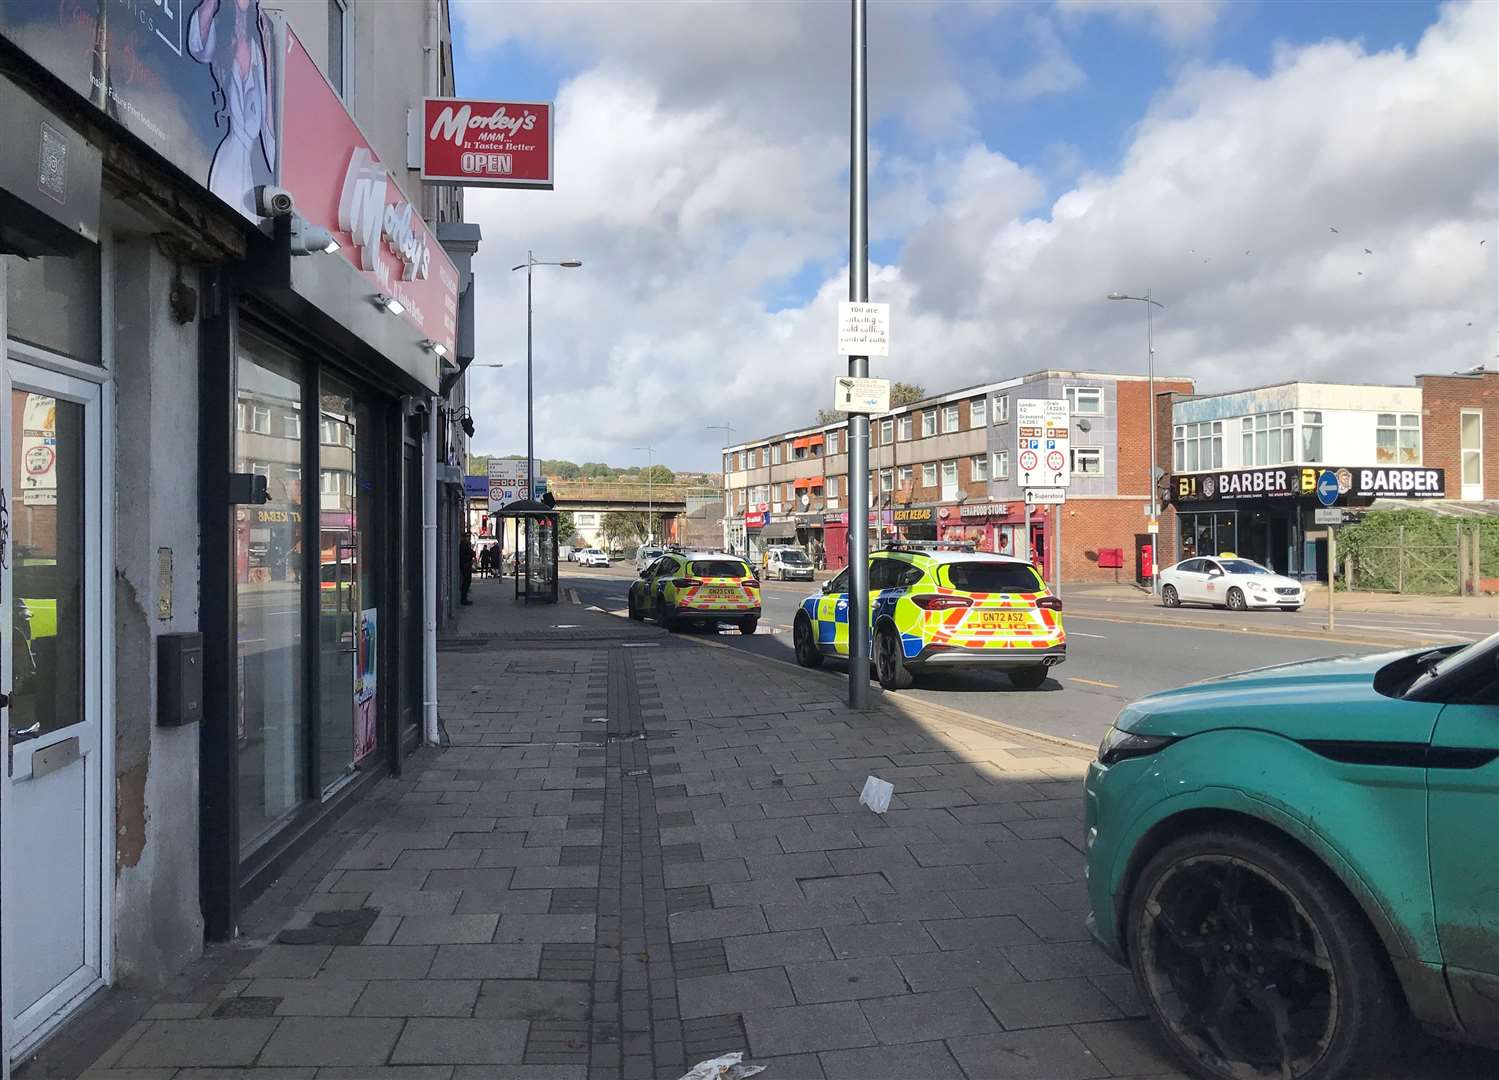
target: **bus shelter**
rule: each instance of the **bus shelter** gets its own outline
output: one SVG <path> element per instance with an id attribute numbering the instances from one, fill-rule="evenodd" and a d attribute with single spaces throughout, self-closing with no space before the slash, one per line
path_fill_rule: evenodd
<path id="1" fill-rule="evenodd" d="M 511 550 L 514 554 L 515 597 L 526 602 L 557 603 L 559 597 L 558 574 L 559 557 L 558 516 L 553 504 L 532 500 L 519 500 L 489 515 L 497 519 L 491 531 L 502 537 L 506 522 L 513 522 Z"/>

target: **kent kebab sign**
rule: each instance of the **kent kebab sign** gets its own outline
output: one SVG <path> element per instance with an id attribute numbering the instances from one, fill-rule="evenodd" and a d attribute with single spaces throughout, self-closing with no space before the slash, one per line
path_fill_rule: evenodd
<path id="1" fill-rule="evenodd" d="M 421 113 L 422 178 L 426 181 L 456 185 L 553 190 L 553 107 L 551 103 L 503 102 L 448 98 L 426 98 Z"/>

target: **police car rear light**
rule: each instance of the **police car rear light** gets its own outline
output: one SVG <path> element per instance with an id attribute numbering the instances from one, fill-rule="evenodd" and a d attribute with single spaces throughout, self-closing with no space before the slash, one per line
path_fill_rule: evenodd
<path id="1" fill-rule="evenodd" d="M 1037 609 L 1045 609 L 1055 611 L 1063 611 L 1063 605 L 1059 597 L 1049 596 L 1039 598 L 1036 602 Z"/>
<path id="2" fill-rule="evenodd" d="M 926 610 L 945 610 L 971 607 L 973 601 L 966 597 L 938 595 L 919 595 L 910 597 L 913 603 Z"/>
<path id="3" fill-rule="evenodd" d="M 701 587 L 704 583 L 701 579 L 691 578 L 678 579 L 677 586 L 685 588 Z"/>

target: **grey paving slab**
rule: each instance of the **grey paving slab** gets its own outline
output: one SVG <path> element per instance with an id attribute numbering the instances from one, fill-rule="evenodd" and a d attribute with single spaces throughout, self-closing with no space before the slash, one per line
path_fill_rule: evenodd
<path id="1" fill-rule="evenodd" d="M 378 1067 L 325 1067 L 317 1071 L 316 1080 L 453 1080 L 453 1066 L 396 1066 L 386 1065 Z M 247 1080 L 259 1080 L 256 1076 Z"/>
<path id="2" fill-rule="evenodd" d="M 800 884 L 805 898 L 811 903 L 826 903 L 855 900 L 861 897 L 887 895 L 894 891 L 887 879 L 879 872 L 800 879 Z"/>
<path id="3" fill-rule="evenodd" d="M 943 1042 L 935 1041 L 899 1045 L 824 1052 L 819 1056 L 824 1075 L 829 1080 L 967 1080 L 956 1060 Z"/>
<path id="4" fill-rule="evenodd" d="M 788 964 L 784 969 L 797 1001 L 803 1003 L 816 1003 L 855 1000 L 908 993 L 908 987 L 901 971 L 889 957 L 865 957 L 860 959 Z"/>
<path id="5" fill-rule="evenodd" d="M 855 902 L 810 903 L 802 901 L 789 903 L 768 903 L 761 905 L 765 920 L 772 930 L 786 930 L 861 924 L 868 921 L 861 907 Z"/>
<path id="6" fill-rule="evenodd" d="M 436 946 L 429 945 L 411 946 L 361 946 L 336 946 L 322 968 L 323 974 L 350 979 L 418 979 L 426 976 L 436 952 Z"/>
<path id="7" fill-rule="evenodd" d="M 1007 1030 L 1120 1019 L 1122 1014 L 1112 1001 L 1084 977 L 1057 980 L 978 984 L 978 991 L 993 1012 Z"/>
<path id="8" fill-rule="evenodd" d="M 740 858 L 725 858 L 673 864 L 665 866 L 665 884 L 668 889 L 694 885 L 747 881 L 749 876 L 744 860 Z"/>
<path id="9" fill-rule="evenodd" d="M 803 1005 L 749 1011 L 742 1014 L 751 1053 L 754 1058 L 777 1055 L 816 1052 L 874 1045 L 877 1041 L 858 1005 L 851 1002 L 825 1004 Z"/>
<path id="10" fill-rule="evenodd" d="M 309 977 L 316 974 L 330 955 L 332 947 L 324 945 L 286 945 L 272 944 L 265 947 L 241 973 L 242 977 L 251 978 L 277 977 L 298 978 Z"/>
<path id="11" fill-rule="evenodd" d="M 938 951 L 938 946 L 919 921 L 903 921 L 899 922 L 829 927 L 824 931 L 836 958 L 845 959 L 866 956 L 889 956 Z"/>
<path id="12" fill-rule="evenodd" d="M 670 936 L 672 941 L 690 941 L 767 932 L 768 927 L 759 906 L 743 906 L 708 910 L 671 913 L 669 917 Z"/>
<path id="13" fill-rule="evenodd" d="M 1009 946 L 1005 948 L 1006 958 L 1027 979 L 1040 980 L 1079 976 L 1115 974 L 1123 969 L 1091 942 L 1067 942 Z"/>
<path id="14" fill-rule="evenodd" d="M 949 1039 L 948 1046 L 968 1076 L 988 1080 L 1091 1080 L 1110 1075 L 1110 1071 L 1094 1053 L 1068 1028 L 1060 1026 L 1023 1031 Z"/>
<path id="15" fill-rule="evenodd" d="M 466 888 L 461 890 L 454 913 L 467 914 L 496 913 L 500 914 L 521 913 L 546 913 L 550 908 L 552 890 L 516 890 L 493 891 L 485 889 Z"/>
<path id="16" fill-rule="evenodd" d="M 993 945 L 1008 946 L 1035 944 L 1041 941 L 1028 926 L 1016 916 L 995 916 L 992 917 L 927 920 L 922 924 L 944 950 L 961 950 Z"/>
<path id="17" fill-rule="evenodd" d="M 318 1074 L 318 1068 L 313 1066 L 278 1068 L 188 1068 L 177 1072 L 172 1080 L 310 1080 Z M 106 1080 L 118 1080 L 114 1073 L 105 1073 Z"/>
<path id="18" fill-rule="evenodd" d="M 825 937 L 821 929 L 805 929 L 725 938 L 724 946 L 728 965 L 733 970 L 781 966 L 801 961 L 829 960 L 833 958 Z"/>
<path id="19" fill-rule="evenodd" d="M 683 979 L 676 983 L 681 1015 L 684 1020 L 793 1005 L 796 1001 L 786 973 L 778 967 Z"/>
<path id="20" fill-rule="evenodd" d="M 1090 1023 L 1075 1023 L 1072 1027 L 1074 1034 L 1116 1075 L 1169 1073 L 1180 1067 L 1165 1045 L 1154 1025 L 1148 1021 L 1131 1019 Z"/>
<path id="21" fill-rule="evenodd" d="M 448 1016 L 471 1016 L 481 983 L 477 980 L 457 980 L 426 979 L 422 980 L 372 980 L 353 1008 L 353 1015 L 380 1017 Z"/>
<path id="22" fill-rule="evenodd" d="M 425 945 L 483 943 L 492 939 L 500 917 L 494 914 L 464 914 L 460 915 L 412 915 L 403 917 L 390 943 L 396 945 Z"/>
<path id="23" fill-rule="evenodd" d="M 452 915 L 461 895 L 461 891 L 457 889 L 408 890 L 392 889 L 373 890 L 364 901 L 364 905 L 379 910 L 383 915 L 392 916 L 427 915 Z"/>
<path id="24" fill-rule="evenodd" d="M 535 943 L 556 942 L 589 943 L 594 940 L 596 929 L 596 916 L 588 914 L 507 913 L 500 917 L 493 939 L 496 943 L 521 942 Z"/>
<path id="25" fill-rule="evenodd" d="M 281 998 L 275 1011 L 277 1016 L 342 1016 L 351 1014 L 355 1003 L 367 984 L 362 980 L 323 975 L 306 979 L 256 979 L 245 988 L 240 996 L 247 998 Z"/>
<path id="26" fill-rule="evenodd" d="M 474 1016 L 533 1021 L 541 1020 L 582 1021 L 589 1019 L 590 983 L 569 981 L 517 979 L 513 980 L 487 980 L 482 983 L 478 999 L 474 1006 Z"/>
<path id="27" fill-rule="evenodd" d="M 881 1043 L 890 1044 L 917 1042 L 1000 1031 L 1000 1025 L 974 990 L 964 988 L 926 993 L 917 993 L 863 1001 L 861 1005 L 871 1028 Z"/>
<path id="28" fill-rule="evenodd" d="M 281 1020 L 269 1018 L 217 1018 L 153 1022 L 119 1059 L 116 1064 L 121 1067 L 140 1068 L 207 1066 L 247 1066 L 252 1065 Z"/>
<path id="29" fill-rule="evenodd" d="M 473 1064 L 518 1064 L 522 1060 L 528 1026 L 526 1021 L 499 1020 L 491 1018 L 463 1019 L 437 1018 L 419 1018 L 408 1021 L 391 1056 L 392 1063 Z"/>
<path id="30" fill-rule="evenodd" d="M 501 944 L 474 944 L 438 946 L 427 978 L 497 979 L 535 978 L 539 971 L 542 945 L 533 943 L 505 943 Z"/>
<path id="31" fill-rule="evenodd" d="M 762 880 L 711 884 L 710 889 L 714 907 L 725 907 L 772 904 L 781 903 L 800 903 L 804 897 L 796 880 L 789 878 L 770 878 Z"/>
<path id="32" fill-rule="evenodd" d="M 406 1021 L 394 1018 L 292 1017 L 283 1020 L 261 1053 L 259 1064 L 273 1066 L 305 1065 L 330 1066 L 372 1066 L 382 1064 L 387 1058 Z"/>
<path id="33" fill-rule="evenodd" d="M 938 893 L 903 893 L 857 897 L 857 903 L 872 923 L 915 920 L 962 918 L 962 913 L 946 894 Z"/>

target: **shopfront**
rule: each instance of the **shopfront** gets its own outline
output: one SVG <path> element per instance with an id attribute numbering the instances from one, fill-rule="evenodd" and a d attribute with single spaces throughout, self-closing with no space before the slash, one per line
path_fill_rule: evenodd
<path id="1" fill-rule="evenodd" d="M 1174 475 L 1170 480 L 1170 501 L 1177 507 L 1178 551 L 1180 559 L 1229 553 L 1257 562 L 1279 573 L 1302 578 L 1326 578 L 1326 528 L 1315 523 L 1315 510 L 1325 504 L 1316 496 L 1319 482 L 1325 473 L 1335 482 L 1337 494 L 1332 505 L 1342 507 L 1366 506 L 1376 498 L 1441 498 L 1445 487 L 1442 469 L 1326 466 L 1287 466 L 1274 468 Z"/>
<path id="2" fill-rule="evenodd" d="M 891 512 L 896 538 L 906 540 L 936 540 L 938 536 L 936 523 L 937 513 L 933 506 L 897 508 Z"/>
<path id="3" fill-rule="evenodd" d="M 287 98 L 299 102 L 280 119 L 281 180 L 302 215 L 331 229 L 339 250 L 302 254 L 282 218 L 272 236 L 217 282 L 226 300 L 220 317 L 206 321 L 200 435 L 204 465 L 222 461 L 230 491 L 205 489 L 201 502 L 204 574 L 205 698 L 201 856 L 205 929 L 210 939 L 232 935 L 242 909 L 316 831 L 417 741 L 423 716 L 424 500 L 435 499 L 436 480 L 423 470 L 423 458 L 448 459 L 445 449 L 431 450 L 444 368 L 456 345 L 458 272 L 288 27 L 272 20 Z M 230 571 L 221 577 L 207 569 L 217 560 Z"/>

